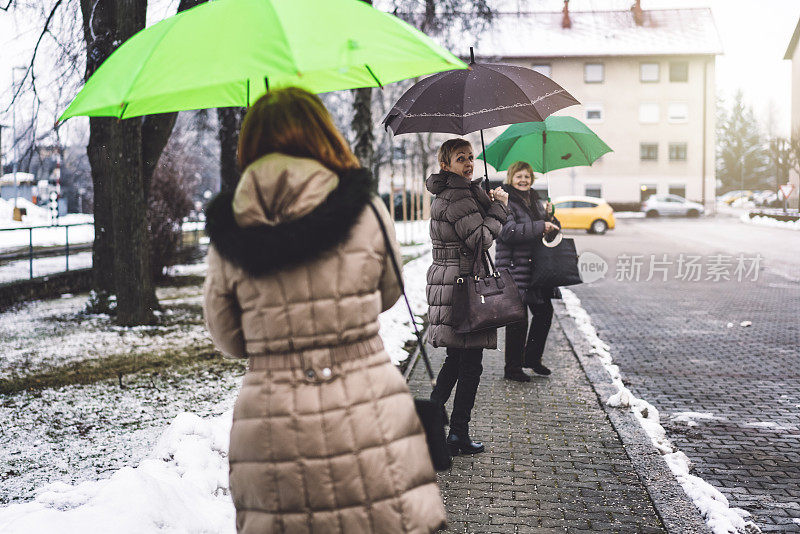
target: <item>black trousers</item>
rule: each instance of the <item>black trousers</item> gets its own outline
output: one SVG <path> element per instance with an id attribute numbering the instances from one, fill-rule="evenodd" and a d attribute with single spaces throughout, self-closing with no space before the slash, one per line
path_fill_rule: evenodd
<path id="1" fill-rule="evenodd" d="M 447 348 L 447 355 L 437 378 L 435 386 L 431 394 L 431 400 L 444 405 L 449 398 L 454 387 L 456 388 L 452 413 L 450 419 L 450 431 L 460 437 L 468 435 L 468 424 L 471 419 L 471 412 L 474 405 L 481 374 L 483 369 L 482 362 L 483 349 L 473 349 Z"/>
<path id="2" fill-rule="evenodd" d="M 553 312 L 552 303 L 548 298 L 543 304 L 527 304 L 532 316 L 529 328 L 526 311 L 526 319 L 522 322 L 511 324 L 506 327 L 505 358 L 505 370 L 506 374 L 521 370 L 523 366 L 529 368 L 541 363 L 546 342 L 552 322 Z"/>

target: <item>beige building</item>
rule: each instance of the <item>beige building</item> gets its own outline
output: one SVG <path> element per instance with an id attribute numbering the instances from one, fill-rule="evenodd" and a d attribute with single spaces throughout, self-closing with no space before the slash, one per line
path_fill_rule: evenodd
<path id="1" fill-rule="evenodd" d="M 798 41 L 800 41 L 800 19 L 797 24 L 784 57 L 785 60 L 791 60 L 792 64 L 791 84 L 792 82 L 791 97 L 791 135 L 800 134 L 800 49 L 798 49 Z M 790 199 L 792 204 L 800 208 L 800 175 L 793 169 L 790 173 L 790 181 L 795 187 L 794 191 Z"/>
<path id="2" fill-rule="evenodd" d="M 497 14 L 487 30 L 474 38 L 479 61 L 495 61 L 529 66 L 554 79 L 583 104 L 556 113 L 580 118 L 615 151 L 600 158 L 593 166 L 559 170 L 550 173 L 551 196 L 571 194 L 601 196 L 619 208 L 632 209 L 641 200 L 654 193 L 673 193 L 711 206 L 715 197 L 715 55 L 723 53 L 710 8 L 638 11 L 634 9 L 606 11 L 518 12 Z M 504 128 L 488 131 L 487 143 Z"/>

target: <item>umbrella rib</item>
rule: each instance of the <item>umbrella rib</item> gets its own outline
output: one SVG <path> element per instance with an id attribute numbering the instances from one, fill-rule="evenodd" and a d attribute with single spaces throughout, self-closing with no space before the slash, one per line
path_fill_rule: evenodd
<path id="1" fill-rule="evenodd" d="M 383 85 L 377 77 L 367 63 L 364 66 L 372 77 L 376 82 L 382 91 L 384 89 Z"/>
<path id="2" fill-rule="evenodd" d="M 592 162 L 588 160 L 590 159 L 581 146 L 577 139 L 574 138 L 571 132 L 567 133 L 568 137 L 574 141 L 576 146 L 581 152 L 584 156 L 589 164 L 590 167 L 592 163 Z"/>

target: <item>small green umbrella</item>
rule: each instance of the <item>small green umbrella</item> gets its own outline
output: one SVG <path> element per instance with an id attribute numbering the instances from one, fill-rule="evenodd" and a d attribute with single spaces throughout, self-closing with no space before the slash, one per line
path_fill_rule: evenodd
<path id="1" fill-rule="evenodd" d="M 89 79 L 59 120 L 81 115 L 126 118 L 148 114 L 218 107 L 247 106 L 270 88 L 295 85 L 316 93 L 362 87 L 378 86 L 417 76 L 466 67 L 464 63 L 408 24 L 359 0 L 217 0 L 196 7 L 166 19 L 137 33 L 116 50 Z"/>
<path id="2" fill-rule="evenodd" d="M 595 133 L 579 120 L 569 116 L 549 116 L 542 122 L 528 122 L 511 125 L 492 141 L 477 158 L 484 159 L 498 171 L 508 169 L 510 165 L 517 161 L 524 161 L 530 164 L 535 171 L 545 173 L 558 169 L 579 166 L 589 166 L 602 155 L 612 151 Z"/>

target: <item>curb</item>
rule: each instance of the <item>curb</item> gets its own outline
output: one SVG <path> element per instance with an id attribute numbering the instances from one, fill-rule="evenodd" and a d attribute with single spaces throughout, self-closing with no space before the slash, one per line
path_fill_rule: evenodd
<path id="1" fill-rule="evenodd" d="M 697 508 L 677 481 L 665 462 L 652 445 L 649 437 L 629 409 L 608 407 L 604 401 L 616 391 L 608 374 L 600 361 L 589 354 L 591 347 L 571 317 L 567 314 L 565 304 L 560 301 L 553 301 L 556 317 L 573 351 L 597 396 L 600 404 L 617 432 L 639 478 L 645 487 L 666 530 L 670 533 L 701 533 L 706 534 L 711 532 Z"/>

